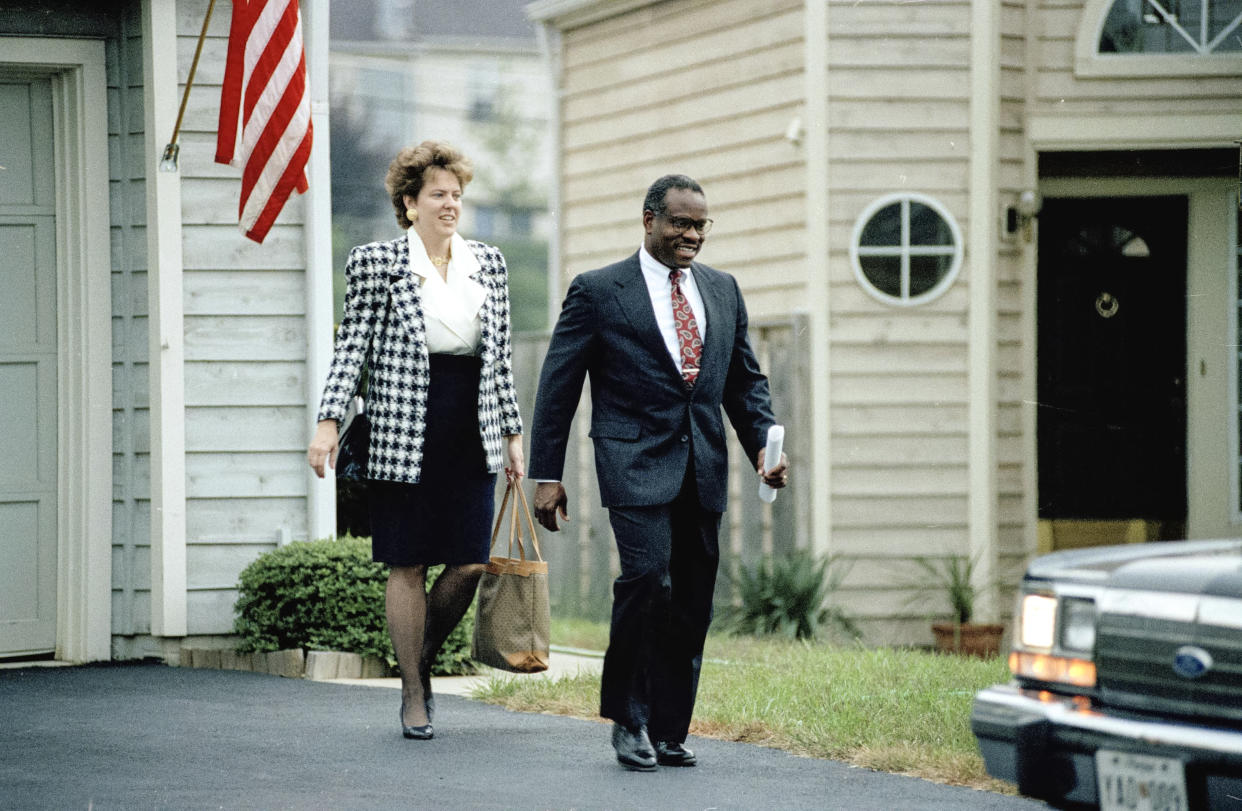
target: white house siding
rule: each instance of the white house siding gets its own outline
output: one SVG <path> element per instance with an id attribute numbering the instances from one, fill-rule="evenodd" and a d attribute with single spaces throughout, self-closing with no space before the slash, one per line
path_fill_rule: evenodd
<path id="1" fill-rule="evenodd" d="M 243 237 L 236 227 L 240 170 L 214 162 L 218 107 L 232 6 L 217 2 L 181 130 L 182 249 L 184 270 L 187 634 L 207 635 L 231 633 L 238 573 L 259 554 L 276 546 L 280 539 L 306 539 L 308 514 L 304 451 L 308 433 L 303 220 L 303 197 L 292 197 L 261 246 Z M 112 123 L 115 478 L 113 580 L 113 633 L 135 639 L 117 649 L 124 655 L 150 650 L 141 639 L 151 629 L 150 480 L 147 362 L 147 309 L 144 179 L 159 157 L 143 153 L 141 7 L 136 3 L 125 11 L 126 40 L 109 44 L 110 116 Z M 206 0 L 194 0 L 177 5 L 178 76 L 184 87 L 207 6 Z"/>
<path id="2" fill-rule="evenodd" d="M 307 537 L 308 485 L 303 453 L 313 415 L 306 396 L 306 300 L 303 198 L 292 198 L 262 246 L 244 239 L 235 226 L 240 170 L 214 164 L 216 120 L 232 5 L 218 1 L 181 134 L 185 341 L 187 601 L 189 635 L 230 633 L 238 572 L 259 554 L 283 540 Z M 142 3 L 138 0 L 90 10 L 65 0 L 42 3 L 0 1 L 0 35 L 102 38 L 106 57 L 112 337 L 113 502 L 111 572 L 112 655 L 122 658 L 167 651 L 152 640 L 151 467 L 146 180 L 159 158 L 145 146 Z M 185 82 L 208 0 L 188 0 L 177 3 L 178 79 Z M 172 132 L 157 134 L 161 144 Z"/>
<path id="3" fill-rule="evenodd" d="M 231 11 L 230 3 L 216 3 L 181 133 L 182 238 L 184 267 L 187 631 L 191 635 L 230 633 L 239 572 L 260 553 L 275 547 L 280 539 L 305 539 L 308 531 L 307 479 L 303 457 L 309 429 L 306 371 L 307 341 L 303 196 L 292 195 L 262 245 L 245 238 L 236 227 L 241 170 L 214 162 L 218 109 Z M 206 0 L 181 0 L 177 5 L 178 77 L 187 76 L 208 4 Z"/>

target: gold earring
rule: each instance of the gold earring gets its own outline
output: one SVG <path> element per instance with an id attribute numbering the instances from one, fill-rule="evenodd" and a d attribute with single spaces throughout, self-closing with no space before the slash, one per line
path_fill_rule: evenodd
<path id="1" fill-rule="evenodd" d="M 412 223 L 418 221 L 418 211 L 413 208 L 408 208 L 406 211 L 406 216 L 408 220 Z"/>

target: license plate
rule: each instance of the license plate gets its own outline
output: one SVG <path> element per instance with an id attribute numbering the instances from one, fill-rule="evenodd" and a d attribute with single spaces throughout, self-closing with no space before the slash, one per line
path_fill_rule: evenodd
<path id="1" fill-rule="evenodd" d="M 1186 811 L 1188 806 L 1183 763 L 1176 759 L 1104 750 L 1099 750 L 1095 755 L 1100 811 Z"/>

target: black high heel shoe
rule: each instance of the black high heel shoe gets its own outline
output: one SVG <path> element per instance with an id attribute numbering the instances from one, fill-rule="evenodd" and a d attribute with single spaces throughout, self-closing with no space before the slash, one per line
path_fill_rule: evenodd
<path id="1" fill-rule="evenodd" d="M 434 732 L 429 713 L 429 723 L 419 726 L 410 726 L 405 724 L 404 719 L 404 699 L 403 699 L 400 710 L 399 718 L 402 728 L 403 737 L 407 739 L 428 740 L 434 738 Z"/>

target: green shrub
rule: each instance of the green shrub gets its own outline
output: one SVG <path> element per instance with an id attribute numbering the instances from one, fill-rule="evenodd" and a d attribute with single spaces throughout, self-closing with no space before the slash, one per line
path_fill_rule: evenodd
<path id="1" fill-rule="evenodd" d="M 814 639 L 829 625 L 853 638 L 860 634 L 853 621 L 837 606 L 830 605 L 829 600 L 847 573 L 837 557 L 818 559 L 806 550 L 797 551 L 775 558 L 764 557 L 751 567 L 742 566 L 734 582 L 741 604 L 725 610 L 723 620 L 723 627 L 736 635 L 778 635 L 798 639 Z"/>
<path id="2" fill-rule="evenodd" d="M 262 652 L 293 648 L 342 651 L 380 658 L 395 666 L 395 659 L 386 624 L 385 607 L 386 566 L 371 559 L 370 539 L 346 537 L 340 539 L 293 543 L 261 555 L 241 572 L 234 628 L 239 637 L 238 652 Z M 475 672 L 469 649 L 474 617 L 472 608 L 446 641 L 431 670 L 435 675 L 451 675 Z M 431 585 L 443 567 L 434 567 L 428 571 L 427 584 Z"/>

